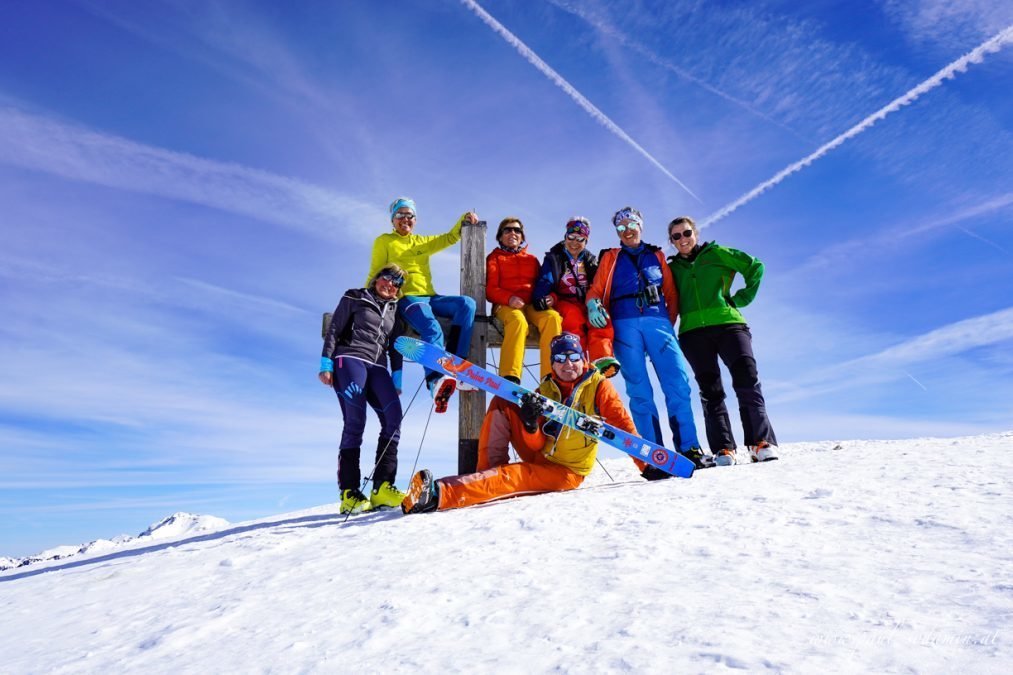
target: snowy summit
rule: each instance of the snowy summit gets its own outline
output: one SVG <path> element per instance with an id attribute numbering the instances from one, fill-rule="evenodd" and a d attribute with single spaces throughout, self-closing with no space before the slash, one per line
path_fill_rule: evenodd
<path id="1" fill-rule="evenodd" d="M 1013 481 L 1012 433 L 962 438 L 783 444 L 781 462 L 701 470 L 691 479 L 644 483 L 624 458 L 604 461 L 611 479 L 599 470 L 577 491 L 511 499 L 481 507 L 409 516 L 391 510 L 344 518 L 330 505 L 197 533 L 187 526 L 149 546 L 0 573 L 0 646 L 5 672 L 207 672 L 379 670 L 398 672 L 723 672 L 728 669 L 785 672 L 1006 672 L 1013 659 L 1009 619 L 1013 614 L 1013 517 L 1007 488 Z M 196 522 L 177 513 L 165 525 Z"/>
<path id="2" fill-rule="evenodd" d="M 49 549 L 38 554 L 21 558 L 0 557 L 0 571 L 32 565 L 63 560 L 73 557 L 85 555 L 105 554 L 158 540 L 175 539 L 187 536 L 221 530 L 229 525 L 229 521 L 213 516 L 178 512 L 153 524 L 135 537 L 120 535 L 111 539 L 98 539 L 83 545 L 73 546 L 64 545 Z"/>

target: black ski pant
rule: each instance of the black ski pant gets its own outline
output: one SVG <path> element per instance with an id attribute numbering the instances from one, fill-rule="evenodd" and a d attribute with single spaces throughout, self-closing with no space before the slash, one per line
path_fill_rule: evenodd
<path id="1" fill-rule="evenodd" d="M 722 382 L 719 358 L 730 371 L 734 391 L 737 397 L 745 444 L 753 447 L 763 440 L 776 446 L 776 437 L 767 415 L 751 342 L 751 334 L 746 324 L 728 324 L 698 328 L 681 334 L 679 340 L 683 352 L 692 369 L 699 388 L 704 415 L 707 439 L 711 451 L 736 448 L 725 400 L 726 396 Z"/>
<path id="2" fill-rule="evenodd" d="M 380 427 L 375 466 L 372 477 L 375 488 L 385 481 L 394 485 L 397 471 L 397 454 L 402 416 L 402 408 L 389 371 L 384 367 L 355 358 L 339 357 L 334 360 L 333 386 L 339 401 L 344 421 L 340 445 L 337 477 L 340 490 L 359 488 L 361 484 L 360 453 L 365 426 L 367 405 L 373 409 L 378 416 Z"/>

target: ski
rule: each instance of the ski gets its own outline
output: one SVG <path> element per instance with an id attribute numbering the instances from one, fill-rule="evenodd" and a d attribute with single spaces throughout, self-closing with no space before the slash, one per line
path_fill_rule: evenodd
<path id="1" fill-rule="evenodd" d="M 400 336 L 395 341 L 394 346 L 405 358 L 469 384 L 519 405 L 523 395 L 532 394 L 541 400 L 545 417 L 585 434 L 674 476 L 688 478 L 692 476 L 695 466 L 691 460 L 678 453 L 609 425 L 601 419 L 581 413 L 558 402 L 520 386 L 435 346 L 407 336 Z"/>

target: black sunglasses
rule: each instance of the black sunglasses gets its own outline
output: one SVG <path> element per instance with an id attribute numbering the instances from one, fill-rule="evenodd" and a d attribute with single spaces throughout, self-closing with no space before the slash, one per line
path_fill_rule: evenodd
<path id="1" fill-rule="evenodd" d="M 691 229 L 680 232 L 672 232 L 670 235 L 670 240 L 674 242 L 684 237 L 688 239 L 694 235 L 694 231 Z"/>
<path id="2" fill-rule="evenodd" d="M 502 229 L 501 233 L 503 234 L 512 232 L 519 234 L 523 234 L 522 228 L 510 226 L 507 226 Z"/>

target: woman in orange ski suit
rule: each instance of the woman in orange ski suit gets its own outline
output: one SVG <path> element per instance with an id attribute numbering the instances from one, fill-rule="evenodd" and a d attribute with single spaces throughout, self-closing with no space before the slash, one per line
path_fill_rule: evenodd
<path id="1" fill-rule="evenodd" d="M 434 481 L 426 469 L 415 474 L 402 507 L 407 514 L 464 507 L 513 496 L 576 489 L 592 471 L 596 458 L 597 440 L 573 429 L 545 419 L 539 415 L 541 409 L 535 397 L 530 397 L 520 407 L 497 396 L 487 412 L 480 435 L 477 473 L 446 477 Z M 636 433 L 634 423 L 611 382 L 586 362 L 578 336 L 563 332 L 552 341 L 552 373 L 542 381 L 537 392 L 584 413 L 601 417 L 608 423 L 630 433 Z M 508 448 L 512 443 L 521 461 L 508 464 Z"/>

